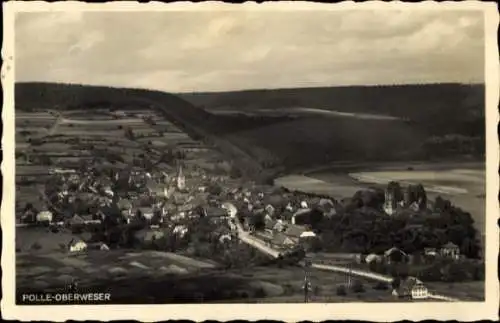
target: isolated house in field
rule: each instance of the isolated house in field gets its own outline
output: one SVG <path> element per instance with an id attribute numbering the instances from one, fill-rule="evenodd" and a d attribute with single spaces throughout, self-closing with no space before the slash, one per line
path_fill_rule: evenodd
<path id="1" fill-rule="evenodd" d="M 82 240 L 72 240 L 69 244 L 69 251 L 72 252 L 79 252 L 87 250 L 87 243 Z"/>
<path id="2" fill-rule="evenodd" d="M 48 211 L 40 211 L 36 216 L 36 221 L 40 223 L 51 223 L 53 219 L 53 216 L 52 212 Z"/>
<path id="3" fill-rule="evenodd" d="M 440 252 L 441 256 L 454 259 L 459 259 L 460 255 L 460 249 L 458 246 L 451 242 L 448 242 L 448 243 L 442 246 Z"/>
<path id="4" fill-rule="evenodd" d="M 392 290 L 392 295 L 401 298 L 408 298 L 417 300 L 424 299 L 428 298 L 429 294 L 428 290 L 421 281 L 414 277 L 408 277 L 400 282 L 398 286 Z"/>

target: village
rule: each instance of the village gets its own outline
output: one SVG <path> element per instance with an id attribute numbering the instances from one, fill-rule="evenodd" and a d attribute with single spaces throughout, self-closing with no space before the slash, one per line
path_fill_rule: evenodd
<path id="1" fill-rule="evenodd" d="M 344 207 L 342 203 L 352 203 L 352 199 L 341 201 L 298 192 L 290 192 L 282 188 L 269 185 L 262 185 L 220 174 L 214 175 L 201 168 L 178 161 L 175 172 L 158 171 L 148 172 L 138 167 L 122 170 L 92 171 L 91 166 L 87 172 L 80 173 L 73 169 L 51 168 L 49 181 L 40 195 L 39 204 L 28 203 L 18 209 L 18 226 L 43 226 L 51 233 L 68 230 L 74 233 L 83 233 L 82 239 L 73 239 L 61 248 L 70 253 L 81 253 L 91 249 L 104 251 L 125 246 L 135 248 L 137 244 L 127 244 L 127 237 L 123 238 L 123 231 L 132 232 L 132 240 L 147 244 L 171 237 L 181 240 L 190 234 L 190 222 L 205 218 L 218 228 L 213 239 L 222 245 L 228 241 L 237 241 L 241 234 L 251 236 L 254 242 L 276 251 L 281 258 L 298 250 L 305 250 L 304 256 L 320 266 L 341 264 L 350 268 L 347 277 L 357 270 L 368 270 L 377 273 L 377 264 L 393 265 L 415 263 L 415 256 L 393 246 L 381 253 L 331 253 L 321 251 L 321 232 L 314 228 L 314 218 L 328 219 L 336 216 Z M 393 296 L 414 299 L 426 299 L 431 294 L 420 279 L 407 274 L 401 279 L 398 273 L 391 287 Z M 409 204 L 407 194 L 403 197 L 390 186 L 384 192 L 383 212 L 389 218 L 398 210 L 404 209 L 416 212 L 421 208 L 428 208 L 427 202 L 417 197 Z M 425 248 L 421 254 L 428 264 L 438 258 L 454 261 L 464 258 L 457 245 L 447 241 L 441 248 Z M 116 240 L 102 233 L 113 231 L 119 230 Z M 348 277 L 346 287 L 350 288 L 352 280 Z"/>

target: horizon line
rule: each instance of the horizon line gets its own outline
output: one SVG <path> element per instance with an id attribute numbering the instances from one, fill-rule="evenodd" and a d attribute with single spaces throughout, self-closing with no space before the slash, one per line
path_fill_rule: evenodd
<path id="1" fill-rule="evenodd" d="M 404 83 L 369 84 L 358 84 L 327 85 L 290 87 L 262 88 L 249 88 L 226 90 L 210 90 L 188 91 L 172 91 L 141 87 L 134 87 L 91 84 L 67 82 L 41 81 L 14 81 L 14 85 L 19 84 L 43 84 L 66 85 L 109 88 L 120 89 L 130 89 L 139 90 L 154 91 L 175 94 L 213 94 L 217 93 L 240 92 L 265 91 L 293 90 L 310 89 L 342 88 L 354 87 L 363 88 L 387 87 L 418 86 L 447 85 L 456 85 L 473 86 L 486 85 L 486 82 L 426 82 Z"/>

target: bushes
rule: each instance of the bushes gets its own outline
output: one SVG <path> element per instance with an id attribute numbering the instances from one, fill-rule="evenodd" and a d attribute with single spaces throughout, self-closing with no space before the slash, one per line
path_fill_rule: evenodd
<path id="1" fill-rule="evenodd" d="M 361 293 L 365 291 L 365 289 L 363 283 L 359 280 L 355 280 L 351 288 L 354 293 Z"/>
<path id="2" fill-rule="evenodd" d="M 255 292 L 254 297 L 257 298 L 263 298 L 267 296 L 267 295 L 266 291 L 262 288 L 258 288 Z"/>
<path id="3" fill-rule="evenodd" d="M 384 282 L 380 282 L 376 283 L 373 287 L 373 289 L 378 290 L 388 290 L 389 288 L 388 284 Z"/>
<path id="4" fill-rule="evenodd" d="M 341 285 L 339 286 L 338 286 L 336 290 L 336 294 L 339 296 L 343 296 L 347 295 L 347 291 L 345 285 Z"/>
<path id="5" fill-rule="evenodd" d="M 283 285 L 284 293 L 282 294 L 287 295 L 293 295 L 295 291 L 294 290 L 293 286 L 291 284 L 287 283 Z"/>

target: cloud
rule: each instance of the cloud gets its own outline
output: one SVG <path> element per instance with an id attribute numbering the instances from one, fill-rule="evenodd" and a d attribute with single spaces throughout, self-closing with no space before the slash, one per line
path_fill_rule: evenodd
<path id="1" fill-rule="evenodd" d="M 21 81 L 51 81 L 140 87 L 171 91 L 202 91 L 278 87 L 429 82 L 482 82 L 484 78 L 484 34 L 482 13 L 473 11 L 447 11 L 443 12 L 407 10 L 393 11 L 313 11 L 259 12 L 236 10 L 215 12 L 198 11 L 158 12 L 56 12 L 18 13 L 15 26 L 16 48 L 16 80 Z"/>

